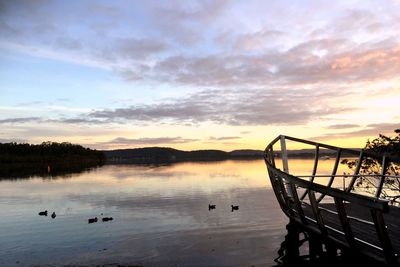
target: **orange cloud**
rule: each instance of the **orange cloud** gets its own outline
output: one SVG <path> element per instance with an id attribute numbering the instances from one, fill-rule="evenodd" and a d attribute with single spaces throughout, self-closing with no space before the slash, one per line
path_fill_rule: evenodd
<path id="1" fill-rule="evenodd" d="M 348 55 L 340 57 L 334 60 L 334 61 L 331 65 L 331 69 L 336 70 L 342 70 L 358 68 L 368 68 L 368 66 L 380 66 L 388 64 L 392 64 L 399 65 L 400 59 L 400 47 L 395 47 L 389 50 L 378 50 L 368 51 L 364 53 L 355 55 Z"/>
<path id="2" fill-rule="evenodd" d="M 335 60 L 331 67 L 331 69 L 343 69 L 347 68 L 351 65 L 352 61 L 352 58 L 349 56 L 344 56 L 346 57 L 342 57 Z"/>

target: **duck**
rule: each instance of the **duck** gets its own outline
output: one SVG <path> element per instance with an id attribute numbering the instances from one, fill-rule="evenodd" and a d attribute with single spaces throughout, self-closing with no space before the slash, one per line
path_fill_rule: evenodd
<path id="1" fill-rule="evenodd" d="M 94 223 L 98 221 L 97 217 L 93 218 L 89 218 L 88 220 L 88 224 Z"/>
<path id="2" fill-rule="evenodd" d="M 235 210 L 239 210 L 239 206 L 237 205 L 238 206 L 231 205 L 232 212 Z"/>
<path id="3" fill-rule="evenodd" d="M 48 211 L 46 210 L 44 211 L 42 211 L 37 214 L 40 216 L 47 216 L 48 215 Z"/>
<path id="4" fill-rule="evenodd" d="M 209 210 L 217 208 L 216 207 L 216 205 L 214 204 L 209 204 L 208 207 Z"/>
<path id="5" fill-rule="evenodd" d="M 51 214 L 51 218 L 54 219 L 56 217 L 56 213 L 54 212 Z"/>
<path id="6" fill-rule="evenodd" d="M 105 217 L 101 219 L 103 220 L 101 221 L 105 222 L 113 220 L 113 217 Z"/>

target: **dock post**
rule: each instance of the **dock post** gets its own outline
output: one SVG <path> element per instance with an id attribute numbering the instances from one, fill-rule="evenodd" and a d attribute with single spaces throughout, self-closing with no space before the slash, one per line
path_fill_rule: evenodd
<path id="1" fill-rule="evenodd" d="M 318 235 L 310 232 L 309 235 L 309 241 L 308 239 L 309 245 L 309 254 L 311 259 L 316 259 L 322 256 L 322 244 L 321 237 Z"/>
<path id="2" fill-rule="evenodd" d="M 328 240 L 325 243 L 326 254 L 328 258 L 328 259 L 335 260 L 337 259 L 338 253 L 338 247 L 332 242 Z"/>
<path id="3" fill-rule="evenodd" d="M 300 230 L 297 224 L 294 220 L 290 219 L 290 220 L 286 227 L 288 233 L 286 237 L 287 243 L 286 241 L 287 248 L 286 246 L 287 257 L 288 261 L 294 261 L 298 258 L 300 254 L 299 249 L 299 238 Z"/>

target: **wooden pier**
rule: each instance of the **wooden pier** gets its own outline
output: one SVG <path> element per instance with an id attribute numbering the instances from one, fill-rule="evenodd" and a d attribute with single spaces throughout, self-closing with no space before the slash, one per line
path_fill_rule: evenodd
<path id="1" fill-rule="evenodd" d="M 300 232 L 307 233 L 309 244 L 310 257 L 319 257 L 323 252 L 334 257 L 339 251 L 342 255 L 347 254 L 356 257 L 368 257 L 382 265 L 393 266 L 400 266 L 400 207 L 390 204 L 388 200 L 381 197 L 387 175 L 387 166 L 392 162 L 397 162 L 399 158 L 394 158 L 387 155 L 378 155 L 364 150 L 358 151 L 346 149 L 286 136 L 278 136 L 266 148 L 264 157 L 273 189 L 282 211 L 289 217 L 290 222 L 287 228 L 289 241 L 292 245 L 288 254 L 299 255 L 297 246 Z M 292 175 L 289 171 L 289 161 L 286 140 L 313 146 L 315 150 L 315 157 L 312 172 L 308 177 Z M 364 174 L 360 174 L 363 160 L 367 157 L 377 159 L 381 164 L 381 173 L 375 177 L 377 184 L 374 195 L 361 194 L 354 189 L 357 182 Z M 320 149 L 326 149 L 336 151 L 336 157 L 331 174 L 325 176 L 327 180 L 326 184 L 317 183 L 318 176 L 317 172 L 320 155 Z M 344 152 L 358 158 L 354 173 L 346 176 L 349 181 L 345 188 L 334 188 L 335 179 L 342 179 L 345 175 L 338 175 L 337 171 Z M 279 150 L 274 150 L 274 145 L 280 146 Z M 400 178 L 391 176 L 391 178 Z"/>

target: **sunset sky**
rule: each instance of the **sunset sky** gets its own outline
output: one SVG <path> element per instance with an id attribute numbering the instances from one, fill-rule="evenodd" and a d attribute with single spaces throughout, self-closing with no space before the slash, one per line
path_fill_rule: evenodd
<path id="1" fill-rule="evenodd" d="M 98 149 L 106 149 L 151 146 L 168 146 L 188 150 L 211 148 L 229 150 L 245 148 L 262 149 L 279 133 L 347 147 L 362 147 L 367 139 L 375 137 L 380 133 L 392 134 L 393 130 L 400 127 L 400 1 L 187 1 L 58 1 L 44 0 L 32 1 L 0 0 L 0 142 L 19 142 L 40 143 L 44 141 L 71 142 Z"/>

